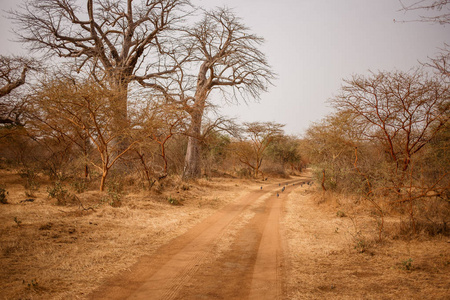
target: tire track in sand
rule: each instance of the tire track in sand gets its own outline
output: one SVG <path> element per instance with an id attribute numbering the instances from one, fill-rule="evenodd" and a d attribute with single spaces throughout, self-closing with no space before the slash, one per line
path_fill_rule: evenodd
<path id="1" fill-rule="evenodd" d="M 129 270 L 109 280 L 106 284 L 90 295 L 90 299 L 230 299 L 277 299 L 281 293 L 281 280 L 280 275 L 282 264 L 282 248 L 279 233 L 279 219 L 281 215 L 284 200 L 292 188 L 288 189 L 277 198 L 276 193 L 282 188 L 277 185 L 270 185 L 261 190 L 253 191 L 240 198 L 234 203 L 227 206 L 211 216 L 181 236 L 161 247 L 154 255 L 142 258 L 138 263 Z M 232 243 L 231 249 L 223 253 L 217 258 L 211 260 L 221 237 L 225 235 L 230 225 L 238 222 L 241 216 L 250 209 L 254 211 L 255 216 L 237 232 Z M 267 196 L 267 200 L 255 207 L 251 205 L 263 196 Z"/>

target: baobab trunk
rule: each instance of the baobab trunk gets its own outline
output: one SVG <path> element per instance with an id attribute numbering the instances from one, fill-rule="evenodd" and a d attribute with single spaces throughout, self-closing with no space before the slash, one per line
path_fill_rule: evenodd
<path id="1" fill-rule="evenodd" d="M 207 64 L 203 63 L 200 69 L 197 84 L 197 89 L 194 97 L 195 99 L 194 104 L 188 111 L 191 117 L 191 124 L 188 133 L 188 142 L 183 173 L 183 180 L 195 179 L 201 177 L 200 143 L 201 135 L 201 128 L 203 115 L 207 98 L 211 88 L 210 83 L 206 78 L 206 74 L 208 69 Z"/>
<path id="2" fill-rule="evenodd" d="M 113 111 L 113 129 L 115 137 L 112 144 L 115 153 L 119 154 L 125 150 L 128 146 L 130 142 L 129 136 L 125 133 L 129 127 L 128 116 L 128 86 L 129 82 L 125 74 L 119 74 L 115 75 L 109 75 L 113 78 L 111 83 L 111 87 L 110 104 Z"/>
<path id="3" fill-rule="evenodd" d="M 111 104 L 113 110 L 114 108 L 114 122 L 117 130 L 119 130 L 128 127 L 128 83 L 129 85 L 128 75 L 118 73 L 120 74 L 111 74 L 112 80 L 111 89 L 112 87 Z"/>
<path id="4" fill-rule="evenodd" d="M 191 127 L 189 133 L 187 149 L 184 168 L 183 173 L 183 180 L 188 180 L 198 178 L 201 176 L 200 144 L 201 128 L 202 116 L 202 112 L 198 111 L 191 115 Z"/>

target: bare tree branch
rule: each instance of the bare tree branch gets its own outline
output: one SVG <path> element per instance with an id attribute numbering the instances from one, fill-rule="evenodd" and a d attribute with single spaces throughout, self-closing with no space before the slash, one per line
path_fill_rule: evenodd
<path id="1" fill-rule="evenodd" d="M 267 91 L 275 75 L 268 63 L 264 54 L 259 50 L 259 46 L 263 43 L 263 39 L 251 33 L 229 9 L 223 8 L 217 8 L 216 10 L 205 12 L 202 20 L 191 29 L 187 30 L 188 45 L 186 49 L 190 52 L 191 58 L 188 68 L 197 71 L 195 75 L 183 75 L 175 80 L 184 91 L 180 93 L 180 102 L 191 117 L 191 126 L 189 130 L 189 139 L 184 172 L 184 179 L 200 177 L 199 150 L 199 142 L 201 134 L 202 120 L 205 110 L 208 106 L 209 98 L 212 91 L 217 89 L 225 95 L 232 95 L 226 100 L 231 101 L 247 100 L 249 98 L 259 98 L 260 93 Z"/>

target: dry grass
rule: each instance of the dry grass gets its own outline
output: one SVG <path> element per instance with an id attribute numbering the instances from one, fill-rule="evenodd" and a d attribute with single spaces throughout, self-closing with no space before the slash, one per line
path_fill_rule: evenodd
<path id="1" fill-rule="evenodd" d="M 183 184 L 176 178 L 169 178 L 159 193 L 140 192 L 128 187 L 119 207 L 112 207 L 102 200 L 109 195 L 95 191 L 89 191 L 77 195 L 79 199 L 66 206 L 57 206 L 55 200 L 48 199 L 46 189 L 50 182 L 42 181 L 34 202 L 23 202 L 26 198 L 22 178 L 12 172 L 0 170 L 0 183 L 9 191 L 8 204 L 0 205 L 0 299 L 82 299 L 109 277 L 131 267 L 141 256 L 154 253 L 162 245 L 182 234 L 208 216 L 256 186 L 256 182 L 230 179 L 199 180 L 196 184 Z M 385 234 L 382 242 L 377 241 L 377 218 L 371 205 L 348 198 L 327 194 L 325 198 L 314 197 L 313 187 L 305 186 L 290 194 L 286 204 L 286 214 L 283 222 L 286 229 L 288 270 L 286 299 L 316 299 L 320 298 L 343 299 L 448 299 L 450 284 L 450 254 L 448 238 L 438 235 L 431 237 L 424 234 L 407 238 L 401 234 L 402 222 L 398 215 L 387 216 L 385 220 Z M 251 210 L 239 221 L 232 225 L 228 234 L 221 237 L 219 252 L 228 250 L 235 234 L 253 216 Z M 167 201 L 169 197 L 176 199 L 183 205 L 170 205 Z"/>
<path id="2" fill-rule="evenodd" d="M 253 182 L 249 181 L 244 185 L 238 185 L 236 180 L 225 179 L 201 180 L 194 184 L 184 185 L 177 179 L 171 179 L 161 193 L 135 192 L 129 189 L 127 195 L 122 199 L 120 207 L 112 207 L 103 200 L 109 195 L 95 191 L 89 191 L 77 195 L 84 208 L 93 208 L 85 211 L 76 200 L 71 206 L 56 206 L 56 200 L 48 199 L 46 189 L 50 183 L 43 181 L 36 195 L 34 202 L 23 202 L 26 198 L 22 178 L 10 171 L 0 170 L 0 185 L 4 186 L 9 193 L 8 204 L 1 205 L 0 224 L 0 281 L 1 299 L 82 299 L 106 278 L 130 267 L 143 255 L 154 253 L 161 245 L 182 234 L 221 207 L 234 200 L 252 186 Z M 169 197 L 177 199 L 182 205 L 170 205 L 167 201 Z"/>
<path id="3" fill-rule="evenodd" d="M 373 207 L 367 203 L 355 203 L 355 199 L 347 199 L 330 195 L 311 198 L 311 192 L 298 190 L 290 195 L 286 208 L 285 228 L 288 245 L 287 257 L 289 266 L 287 287 L 288 293 L 286 299 L 448 299 L 450 292 L 450 250 L 448 237 L 438 235 L 433 237 L 422 234 L 411 238 L 398 238 L 398 228 L 401 222 L 398 216 L 385 216 L 385 233 L 382 243 L 378 241 L 377 219 L 373 212 Z"/>

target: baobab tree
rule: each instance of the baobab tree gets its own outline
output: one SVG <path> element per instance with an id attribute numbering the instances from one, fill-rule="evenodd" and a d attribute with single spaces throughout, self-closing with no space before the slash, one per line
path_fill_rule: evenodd
<path id="1" fill-rule="evenodd" d="M 182 74 L 177 78 L 182 91 L 179 101 L 190 117 L 190 125 L 188 129 L 188 144 L 183 175 L 184 179 L 198 178 L 201 174 L 200 153 L 200 146 L 202 122 L 206 109 L 211 100 L 209 97 L 212 91 L 219 90 L 224 93 L 228 100 L 233 100 L 237 101 L 250 98 L 259 98 L 261 92 L 266 92 L 271 83 L 274 74 L 266 59 L 264 53 L 259 50 L 259 46 L 263 43 L 263 39 L 250 31 L 233 12 L 225 8 L 219 8 L 215 10 L 205 12 L 202 20 L 191 29 L 186 32 L 191 45 L 189 49 L 192 66 L 188 69 L 181 70 Z M 189 70 L 197 70 L 194 76 L 183 75 L 188 74 Z M 195 81 L 189 81 L 194 77 Z"/>
<path id="2" fill-rule="evenodd" d="M 134 80 L 142 81 L 151 80 L 157 77 L 175 71 L 166 58 L 162 60 L 160 56 L 171 50 L 166 47 L 166 32 L 172 29 L 183 17 L 182 9 L 190 5 L 189 0 L 142 0 L 138 1 L 104 0 L 97 1 L 89 0 L 78 1 L 72 0 L 26 0 L 20 10 L 10 12 L 11 17 L 18 25 L 17 32 L 21 41 L 29 44 L 32 50 L 41 51 L 64 58 L 71 58 L 75 59 L 78 70 L 89 65 L 91 73 L 98 82 L 106 82 L 108 87 L 116 95 L 112 100 L 111 104 L 115 111 L 115 121 L 118 128 L 125 125 L 127 117 L 127 100 L 129 83 Z M 80 7 L 79 2 L 84 3 L 85 10 Z"/>

